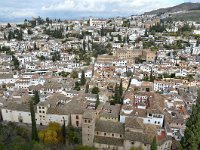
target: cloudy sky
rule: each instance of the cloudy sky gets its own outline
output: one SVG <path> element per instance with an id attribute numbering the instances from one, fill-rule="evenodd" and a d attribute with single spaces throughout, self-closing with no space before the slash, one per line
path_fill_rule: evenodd
<path id="1" fill-rule="evenodd" d="M 96 17 L 103 17 L 124 16 L 128 16 L 134 14 L 138 14 L 155 9 L 172 6 L 185 2 L 191 1 L 194 2 L 200 1 L 200 0 L 0 0 L 0 22 L 10 20 L 18 20 L 26 18 L 41 16 L 43 17 L 58 18 L 74 19 L 77 18 L 93 16 Z"/>

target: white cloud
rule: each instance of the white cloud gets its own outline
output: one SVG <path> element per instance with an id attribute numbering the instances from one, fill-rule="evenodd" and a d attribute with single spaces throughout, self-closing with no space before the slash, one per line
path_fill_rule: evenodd
<path id="1" fill-rule="evenodd" d="M 184 2 L 184 0 L 33 0 L 35 1 L 29 0 L 1 0 L 0 11 L 0 18 L 22 18 L 34 16 L 55 17 L 68 18 L 72 17 L 76 18 L 76 17 L 100 16 L 104 17 L 119 16 L 125 16 L 134 14 L 138 14 L 155 9 L 167 7 L 175 5 Z"/>
<path id="2" fill-rule="evenodd" d="M 176 3 L 172 0 L 61 0 L 63 1 L 56 0 L 58 1 L 48 5 L 46 5 L 42 7 L 42 10 L 47 11 L 67 11 L 86 12 L 108 12 L 123 13 L 128 14 L 141 13 L 145 11 L 150 11 L 148 10 L 156 9 L 162 7 L 166 7 L 171 6 Z"/>

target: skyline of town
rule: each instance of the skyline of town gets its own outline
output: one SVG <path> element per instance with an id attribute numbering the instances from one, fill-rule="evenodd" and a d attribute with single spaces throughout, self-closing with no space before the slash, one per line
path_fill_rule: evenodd
<path id="1" fill-rule="evenodd" d="M 108 18 L 120 16 L 121 17 L 127 17 L 131 15 L 138 15 L 143 13 L 149 11 L 161 8 L 171 7 L 185 2 L 198 2 L 198 0 L 161 0 L 163 1 L 157 0 L 125 0 L 127 1 L 121 0 L 114 0 L 110 1 L 100 0 L 85 0 L 81 1 L 77 0 L 66 0 L 62 1 L 58 0 L 50 0 L 46 4 L 44 0 L 39 2 L 35 1 L 33 2 L 29 0 L 23 1 L 25 0 L 18 0 L 6 1 L 2 0 L 0 8 L 1 9 L 0 16 L 0 23 L 11 22 L 22 22 L 25 18 L 30 19 L 32 17 L 36 17 L 40 16 L 44 18 L 48 17 L 52 18 L 69 19 L 81 19 L 84 17 L 88 18 L 90 16 L 101 18 Z"/>

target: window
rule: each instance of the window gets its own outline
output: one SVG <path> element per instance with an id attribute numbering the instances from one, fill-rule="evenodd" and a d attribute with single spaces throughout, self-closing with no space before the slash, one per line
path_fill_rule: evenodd
<path id="1" fill-rule="evenodd" d="M 131 141 L 131 144 L 134 145 L 135 144 L 134 141 Z"/>
<path id="2" fill-rule="evenodd" d="M 96 132 L 98 136 L 99 133 L 100 132 Z"/>
<path id="3" fill-rule="evenodd" d="M 122 137 L 122 135 L 120 133 L 120 137 Z"/>
<path id="4" fill-rule="evenodd" d="M 114 134 L 112 134 L 112 137 L 114 137 Z"/>
<path id="5" fill-rule="evenodd" d="M 90 123 L 90 120 L 88 120 L 88 123 Z"/>
<path id="6" fill-rule="evenodd" d="M 155 121 L 155 123 L 156 125 L 157 121 Z"/>
<path id="7" fill-rule="evenodd" d="M 79 119 L 79 117 L 80 116 L 76 115 L 76 119 Z"/>
<path id="8" fill-rule="evenodd" d="M 157 123 L 160 124 L 160 122 Z"/>
<path id="9" fill-rule="evenodd" d="M 85 120 L 85 123 L 87 123 L 87 120 Z"/>
<path id="10" fill-rule="evenodd" d="M 106 136 L 106 133 L 104 133 L 104 136 Z"/>
<path id="11" fill-rule="evenodd" d="M 78 128 L 79 125 L 79 121 L 76 121 L 76 125 Z"/>
<path id="12" fill-rule="evenodd" d="M 45 113 L 45 111 L 42 112 Z"/>
<path id="13" fill-rule="evenodd" d="M 41 113 L 41 111 L 38 112 Z"/>

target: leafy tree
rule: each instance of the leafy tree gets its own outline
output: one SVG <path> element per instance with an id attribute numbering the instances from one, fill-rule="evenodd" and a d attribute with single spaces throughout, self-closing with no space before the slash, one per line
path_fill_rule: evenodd
<path id="1" fill-rule="evenodd" d="M 12 61 L 14 65 L 14 69 L 17 69 L 15 70 L 19 69 L 19 62 L 17 58 L 13 55 L 12 57 Z"/>
<path id="2" fill-rule="evenodd" d="M 135 58 L 135 62 L 136 64 L 140 64 L 143 63 L 143 60 L 141 56 L 139 56 Z"/>
<path id="3" fill-rule="evenodd" d="M 153 141 L 152 141 L 150 149 L 153 150 L 157 150 L 157 144 L 156 137 L 154 137 Z"/>
<path id="4" fill-rule="evenodd" d="M 97 94 L 95 105 L 95 108 L 97 108 L 100 103 L 99 96 L 99 94 Z"/>
<path id="5" fill-rule="evenodd" d="M 81 79 L 80 83 L 81 81 L 81 85 L 85 85 L 86 81 L 85 77 L 85 73 L 84 70 L 82 70 Z"/>
<path id="6" fill-rule="evenodd" d="M 74 79 L 77 78 L 78 78 L 78 72 L 76 70 L 72 70 L 71 74 L 70 72 L 70 77 Z"/>
<path id="7" fill-rule="evenodd" d="M 133 74 L 132 71 L 128 70 L 126 73 L 127 77 L 133 76 L 131 75 Z"/>
<path id="8" fill-rule="evenodd" d="M 33 101 L 30 101 L 30 111 L 31 115 L 32 129 L 32 140 L 35 141 L 39 141 L 39 137 L 38 136 L 36 124 L 35 117 L 35 113 L 34 108 Z"/>
<path id="9" fill-rule="evenodd" d="M 157 23 L 157 24 L 150 27 L 149 31 L 151 32 L 155 31 L 156 32 L 162 32 L 166 31 L 164 24 Z"/>
<path id="10" fill-rule="evenodd" d="M 89 91 L 89 84 L 87 82 L 85 92 L 86 93 L 90 92 Z"/>
<path id="11" fill-rule="evenodd" d="M 80 85 L 78 81 L 74 83 L 76 84 L 75 85 L 74 90 L 80 91 Z"/>
<path id="12" fill-rule="evenodd" d="M 66 77 L 71 73 L 63 71 L 58 74 L 63 77 Z"/>
<path id="13" fill-rule="evenodd" d="M 52 61 L 54 62 L 60 60 L 60 53 L 56 51 L 57 52 L 53 52 L 52 55 Z"/>
<path id="14" fill-rule="evenodd" d="M 105 45 L 101 44 L 93 43 L 92 41 L 92 44 L 93 56 L 96 57 L 99 55 L 106 54 L 107 52 Z"/>
<path id="15" fill-rule="evenodd" d="M 61 126 L 57 123 L 53 122 L 50 122 L 47 128 L 39 132 L 39 136 L 41 141 L 42 141 L 46 144 L 59 144 L 63 142 L 63 138 L 61 130 Z"/>
<path id="16" fill-rule="evenodd" d="M 182 144 L 183 149 L 190 150 L 196 150 L 200 149 L 200 137 L 199 139 L 200 131 L 200 89 L 198 89 L 197 94 L 196 104 L 193 105 L 191 114 L 186 123 L 186 128 L 185 130 L 183 139 L 181 141 L 181 146 Z"/>
<path id="17" fill-rule="evenodd" d="M 98 87 L 94 87 L 92 90 L 92 94 L 98 94 L 99 92 L 99 88 Z"/>
<path id="18" fill-rule="evenodd" d="M 70 143 L 78 143 L 78 137 L 76 132 L 74 128 L 75 127 L 69 126 L 68 129 L 67 134 L 68 132 L 67 136 Z"/>
<path id="19" fill-rule="evenodd" d="M 37 58 L 41 61 L 45 61 L 46 58 L 42 55 L 41 56 L 37 56 Z"/>

